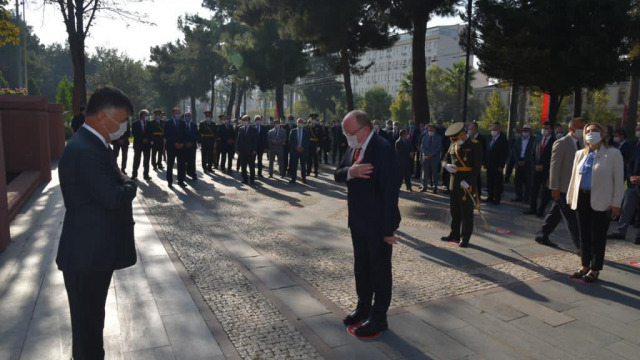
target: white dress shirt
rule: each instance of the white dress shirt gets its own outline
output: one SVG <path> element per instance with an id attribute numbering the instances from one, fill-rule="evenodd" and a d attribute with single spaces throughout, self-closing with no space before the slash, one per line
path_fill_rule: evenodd
<path id="1" fill-rule="evenodd" d="M 371 132 L 367 138 L 365 140 L 360 149 L 361 149 L 359 154 L 358 158 L 353 161 L 355 162 L 363 158 L 367 148 L 368 144 L 374 133 L 372 130 Z M 351 179 L 350 172 L 349 170 L 347 173 L 347 181 L 349 181 Z"/>

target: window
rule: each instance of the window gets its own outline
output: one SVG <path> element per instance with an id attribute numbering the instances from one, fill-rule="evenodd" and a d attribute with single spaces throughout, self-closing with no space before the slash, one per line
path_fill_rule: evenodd
<path id="1" fill-rule="evenodd" d="M 617 103 L 618 105 L 622 105 L 626 103 L 627 97 L 627 91 L 626 87 L 620 86 L 618 89 L 617 99 Z"/>

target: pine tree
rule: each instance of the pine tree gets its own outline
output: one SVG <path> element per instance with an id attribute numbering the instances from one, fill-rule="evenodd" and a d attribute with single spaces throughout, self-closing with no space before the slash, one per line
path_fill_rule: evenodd
<path id="1" fill-rule="evenodd" d="M 500 93 L 494 89 L 489 100 L 489 105 L 485 109 L 481 117 L 479 122 L 481 127 L 486 129 L 490 128 L 493 123 L 498 122 L 503 123 L 507 121 L 508 117 L 508 110 L 501 98 Z"/>

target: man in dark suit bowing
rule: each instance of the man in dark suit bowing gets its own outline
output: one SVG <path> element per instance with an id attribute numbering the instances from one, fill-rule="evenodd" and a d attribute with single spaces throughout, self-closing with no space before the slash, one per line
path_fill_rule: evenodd
<path id="1" fill-rule="evenodd" d="M 349 149 L 335 172 L 335 181 L 348 184 L 348 225 L 351 232 L 354 251 L 354 271 L 358 301 L 356 309 L 342 321 L 348 326 L 363 323 L 354 331 L 357 337 L 371 337 L 388 328 L 386 315 L 391 300 L 392 278 L 391 264 L 392 246 L 397 240 L 395 233 L 401 220 L 398 205 L 398 200 L 401 178 L 393 146 L 373 132 L 371 120 L 365 112 L 356 110 L 347 114 L 341 124 L 349 145 Z"/>
<path id="2" fill-rule="evenodd" d="M 72 355 L 74 359 L 104 359 L 103 338 L 106 299 L 113 271 L 131 266 L 136 263 L 132 201 L 136 194 L 136 183 L 122 173 L 112 155 L 109 141 L 120 138 L 127 130 L 127 118 L 134 112 L 132 103 L 124 93 L 114 87 L 105 87 L 97 90 L 91 97 L 87 106 L 86 122 L 68 142 L 59 162 L 58 171 L 61 189 L 66 210 L 56 261 L 58 268 L 62 271 L 69 302 L 72 328 Z"/>

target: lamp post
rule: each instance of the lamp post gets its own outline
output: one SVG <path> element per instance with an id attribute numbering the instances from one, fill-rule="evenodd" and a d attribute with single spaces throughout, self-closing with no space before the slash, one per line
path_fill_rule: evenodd
<path id="1" fill-rule="evenodd" d="M 467 41 L 466 57 L 465 70 L 465 86 L 463 92 L 463 106 L 462 121 L 466 123 L 467 111 L 467 104 L 469 83 L 470 61 L 471 43 L 472 21 L 472 0 L 468 0 L 468 6 L 467 10 L 468 18 Z"/>

